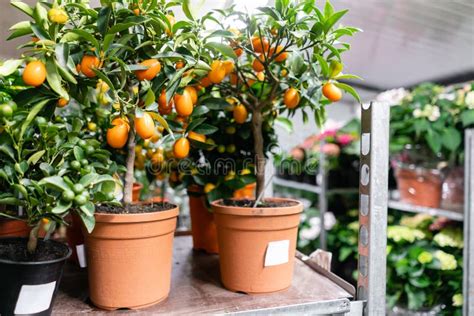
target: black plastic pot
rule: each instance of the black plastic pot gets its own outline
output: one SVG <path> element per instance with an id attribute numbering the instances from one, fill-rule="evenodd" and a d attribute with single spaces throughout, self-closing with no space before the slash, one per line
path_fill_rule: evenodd
<path id="1" fill-rule="evenodd" d="M 0 259 L 0 314 L 2 316 L 19 314 L 24 315 L 50 315 L 52 311 L 55 296 L 62 276 L 64 264 L 67 259 L 71 254 L 70 248 L 63 244 L 55 241 L 48 241 L 48 243 L 53 243 L 60 249 L 64 249 L 65 255 L 60 258 L 48 261 L 32 262 L 18 262 Z M 26 239 L 20 238 L 0 238 L 0 244 L 21 240 L 27 243 Z"/>

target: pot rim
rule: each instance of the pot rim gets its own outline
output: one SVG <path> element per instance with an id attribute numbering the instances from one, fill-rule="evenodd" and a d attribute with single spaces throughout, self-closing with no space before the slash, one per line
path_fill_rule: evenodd
<path id="1" fill-rule="evenodd" d="M 63 243 L 50 239 L 47 241 L 55 243 L 63 247 L 66 247 L 68 251 L 67 254 L 62 257 L 55 259 L 44 261 L 17 261 L 2 259 L 0 257 L 0 263 L 7 264 L 24 265 L 28 266 L 45 265 L 56 263 L 67 260 L 72 254 L 72 252 L 71 248 L 67 245 Z M 13 240 L 18 239 L 27 241 L 28 238 L 14 237 L 2 237 L 4 238 L 0 238 L 0 242 L 6 240 Z M 38 240 L 42 240 L 44 239 L 40 239 Z"/>
<path id="2" fill-rule="evenodd" d="M 211 206 L 214 213 L 219 214 L 231 215 L 246 216 L 257 216 L 261 217 L 272 216 L 282 216 L 289 215 L 298 214 L 303 212 L 303 203 L 299 200 L 287 198 L 270 197 L 263 199 L 269 201 L 294 202 L 297 204 L 289 206 L 273 207 L 258 207 L 254 208 L 246 207 L 229 206 L 221 205 L 222 199 L 211 202 Z M 246 198 L 231 198 L 231 200 L 249 200 Z"/>
<path id="3" fill-rule="evenodd" d="M 149 222 L 156 221 L 165 220 L 179 216 L 179 208 L 176 204 L 171 204 L 175 207 L 164 211 L 151 212 L 145 213 L 123 214 L 118 214 L 100 213 L 96 212 L 94 215 L 97 223 L 128 223 Z M 158 204 L 156 203 L 139 203 L 142 204 Z"/>

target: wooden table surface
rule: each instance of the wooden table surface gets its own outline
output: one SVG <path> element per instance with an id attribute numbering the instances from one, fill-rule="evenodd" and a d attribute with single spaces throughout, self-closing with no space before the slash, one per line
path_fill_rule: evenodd
<path id="1" fill-rule="evenodd" d="M 163 302 L 149 308 L 137 311 L 123 310 L 108 312 L 97 309 L 88 300 L 86 271 L 69 264 L 66 266 L 58 295 L 54 305 L 53 315 L 82 315 L 92 313 L 96 315 L 113 315 L 127 313 L 137 315 L 155 315 L 160 314 L 175 315 L 219 314 L 230 313 L 266 314 L 271 313 L 295 314 L 299 313 L 340 313 L 349 311 L 351 295 L 342 288 L 298 259 L 295 260 L 295 273 L 292 287 L 286 291 L 267 295 L 249 295 L 231 292 L 224 289 L 219 279 L 218 255 L 209 255 L 193 251 L 191 236 L 175 237 L 174 246 L 172 281 L 170 296 Z"/>

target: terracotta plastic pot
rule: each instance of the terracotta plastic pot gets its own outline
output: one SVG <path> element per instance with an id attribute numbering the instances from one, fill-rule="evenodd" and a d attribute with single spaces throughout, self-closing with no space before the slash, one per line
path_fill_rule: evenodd
<path id="1" fill-rule="evenodd" d="M 107 214 L 95 213 L 96 225 L 94 230 L 91 234 L 85 233 L 90 295 L 91 300 L 97 307 L 108 310 L 113 310 L 121 308 L 138 309 L 153 305 L 166 299 L 170 290 L 173 241 L 179 209 L 176 207 L 169 210 L 151 213 L 131 214 Z"/>
<path id="2" fill-rule="evenodd" d="M 300 221 L 300 215 L 303 210 L 302 202 L 290 199 L 270 198 L 266 202 L 285 202 L 292 205 L 282 207 L 254 208 L 226 206 L 222 205 L 222 201 L 216 201 L 212 203 L 218 234 L 218 242 L 220 254 L 220 264 L 221 280 L 224 286 L 231 291 L 242 292 L 250 294 L 267 293 L 285 290 L 291 286 L 293 275 L 298 226 Z"/>
<path id="3" fill-rule="evenodd" d="M 190 188 L 188 191 L 191 223 L 191 229 L 193 241 L 193 248 L 206 251 L 208 253 L 218 253 L 217 231 L 213 213 L 209 211 L 205 203 L 205 195 L 200 192 L 199 188 Z"/>
<path id="4" fill-rule="evenodd" d="M 397 184 L 401 200 L 405 202 L 421 206 L 435 208 L 439 208 L 441 199 L 442 184 L 443 180 L 439 171 L 435 169 L 415 168 L 408 168 L 400 167 L 396 169 L 395 174 L 397 180 Z"/>
<path id="5" fill-rule="evenodd" d="M 138 202 L 140 199 L 140 194 L 143 187 L 143 185 L 139 183 L 133 183 L 132 200 L 134 202 Z"/>
<path id="6" fill-rule="evenodd" d="M 0 237 L 26 237 L 28 236 L 31 229 L 27 224 L 26 222 L 20 220 L 6 219 L 0 219 Z"/>

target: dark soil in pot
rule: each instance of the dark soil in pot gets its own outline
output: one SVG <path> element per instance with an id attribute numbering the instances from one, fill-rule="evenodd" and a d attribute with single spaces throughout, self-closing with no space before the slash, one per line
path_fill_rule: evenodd
<path id="1" fill-rule="evenodd" d="M 26 245 L 25 239 L 11 238 L 13 239 L 6 239 L 0 240 L 0 260 L 4 260 L 20 262 L 34 262 L 49 261 L 61 258 L 67 256 L 69 249 L 65 248 L 64 245 L 55 242 L 47 241 L 48 242 L 39 241 L 36 252 L 32 254 L 28 252 Z"/>
<path id="2" fill-rule="evenodd" d="M 21 238 L 2 238 L 0 244 L 0 315 L 7 315 L 21 314 L 34 315 L 50 315 L 52 311 L 55 295 L 58 289 L 63 270 L 64 263 L 71 254 L 70 249 L 64 244 L 54 241 L 39 241 L 36 253 L 31 255 L 26 251 L 27 239 Z"/>
<path id="3" fill-rule="evenodd" d="M 132 204 L 122 207 L 123 206 L 118 207 L 116 206 L 104 205 L 97 207 L 97 213 L 112 214 L 132 214 L 151 213 L 165 211 L 170 210 L 177 207 L 176 205 L 166 202 L 160 203 L 142 203 Z"/>
<path id="4" fill-rule="evenodd" d="M 297 205 L 299 203 L 292 201 L 267 201 L 264 200 L 260 201 L 257 207 L 264 208 L 269 208 L 288 207 Z M 236 207 L 245 207 L 250 208 L 254 207 L 255 201 L 256 200 L 246 199 L 224 199 L 222 205 Z"/>

